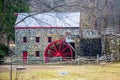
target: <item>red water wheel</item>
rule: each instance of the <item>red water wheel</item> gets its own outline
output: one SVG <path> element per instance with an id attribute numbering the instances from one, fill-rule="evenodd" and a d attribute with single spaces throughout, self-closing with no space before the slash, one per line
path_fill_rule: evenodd
<path id="1" fill-rule="evenodd" d="M 49 62 L 51 60 L 48 58 L 57 57 L 61 57 L 63 61 L 66 60 L 71 60 L 73 55 L 72 49 L 68 43 L 63 40 L 58 40 L 54 41 L 48 44 L 44 51 L 44 54 L 45 62 Z"/>

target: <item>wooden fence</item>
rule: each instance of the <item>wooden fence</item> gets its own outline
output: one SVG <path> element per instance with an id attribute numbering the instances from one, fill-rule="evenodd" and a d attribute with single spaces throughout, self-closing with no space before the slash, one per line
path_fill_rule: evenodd
<path id="1" fill-rule="evenodd" d="M 41 64 L 39 65 L 46 64 L 72 64 L 70 65 L 74 64 L 72 65 L 88 64 L 100 64 L 104 62 L 105 63 L 113 62 L 118 61 L 118 58 L 117 60 L 118 56 L 117 58 L 113 56 L 113 54 L 109 55 L 104 55 L 100 57 L 98 55 L 95 57 L 91 57 L 79 56 L 74 59 L 70 59 L 67 57 L 65 58 L 69 60 L 62 59 L 62 57 L 56 58 L 55 56 L 54 58 L 48 57 L 50 61 L 46 63 L 44 60 L 44 58 L 35 57 L 31 57 L 27 58 L 26 62 L 25 60 L 24 62 L 23 57 L 12 57 L 9 59 L 0 59 L 0 62 L 5 62 L 1 64 L 8 64 L 8 62 L 12 62 L 14 64 Z M 120 55 L 119 57 L 119 61 L 120 61 Z"/>

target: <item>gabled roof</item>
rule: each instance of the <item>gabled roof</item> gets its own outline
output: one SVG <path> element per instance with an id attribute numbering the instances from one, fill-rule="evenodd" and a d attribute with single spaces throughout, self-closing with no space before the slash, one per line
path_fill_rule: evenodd
<path id="1" fill-rule="evenodd" d="M 80 21 L 80 13 L 78 12 L 73 12 L 75 13 L 71 12 L 63 12 L 61 13 L 38 13 L 40 14 L 34 13 L 19 13 L 17 18 L 15 28 L 45 28 L 43 27 L 49 28 L 53 27 L 53 28 L 55 27 L 57 28 L 62 27 L 66 27 L 64 28 L 69 27 L 79 27 Z"/>

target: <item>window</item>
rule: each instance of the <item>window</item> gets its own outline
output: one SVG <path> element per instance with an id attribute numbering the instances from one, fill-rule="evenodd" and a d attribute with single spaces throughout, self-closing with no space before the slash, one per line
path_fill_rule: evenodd
<path id="1" fill-rule="evenodd" d="M 48 42 L 52 42 L 52 37 L 48 37 Z"/>
<path id="2" fill-rule="evenodd" d="M 26 43 L 27 43 L 27 37 L 23 37 L 23 42 Z"/>
<path id="3" fill-rule="evenodd" d="M 38 51 L 36 51 L 36 57 L 39 57 L 40 52 Z"/>
<path id="4" fill-rule="evenodd" d="M 39 37 L 36 37 L 36 41 L 38 44 L 39 40 Z"/>

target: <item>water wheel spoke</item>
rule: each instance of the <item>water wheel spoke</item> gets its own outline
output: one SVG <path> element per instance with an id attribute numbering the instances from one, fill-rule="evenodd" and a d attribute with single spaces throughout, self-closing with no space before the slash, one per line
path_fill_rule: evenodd
<path id="1" fill-rule="evenodd" d="M 53 53 L 55 53 L 55 51 L 53 51 L 53 50 L 49 48 L 48 50 Z"/>
<path id="2" fill-rule="evenodd" d="M 52 56 L 54 55 L 52 54 L 47 54 L 47 56 L 51 57 Z"/>
<path id="3" fill-rule="evenodd" d="M 63 53 L 66 49 L 70 48 L 68 46 L 62 50 L 61 53 Z"/>
<path id="4" fill-rule="evenodd" d="M 64 53 L 61 55 L 65 56 L 70 55 L 72 54 L 69 52 L 68 53 Z"/>
<path id="5" fill-rule="evenodd" d="M 57 51 L 57 47 L 56 47 L 55 43 L 53 43 L 54 45 L 55 51 Z"/>
<path id="6" fill-rule="evenodd" d="M 71 55 L 70 51 L 69 53 L 65 53 L 65 55 Z"/>
<path id="7" fill-rule="evenodd" d="M 62 46 L 62 42 L 60 42 L 59 52 L 61 50 Z"/>

